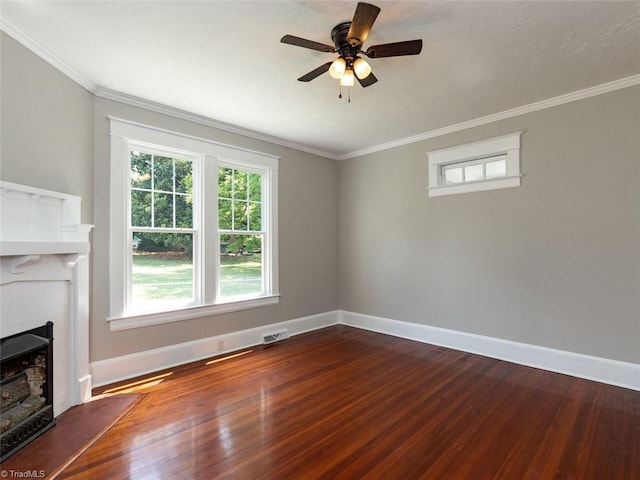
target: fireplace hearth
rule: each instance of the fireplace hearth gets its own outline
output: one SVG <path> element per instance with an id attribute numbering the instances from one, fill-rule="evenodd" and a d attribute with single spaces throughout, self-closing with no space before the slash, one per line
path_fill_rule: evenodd
<path id="1" fill-rule="evenodd" d="M 24 446 L 55 425 L 53 409 L 53 323 L 49 322 L 45 325 L 4 338 L 0 342 L 0 424 L 1 462 Z"/>

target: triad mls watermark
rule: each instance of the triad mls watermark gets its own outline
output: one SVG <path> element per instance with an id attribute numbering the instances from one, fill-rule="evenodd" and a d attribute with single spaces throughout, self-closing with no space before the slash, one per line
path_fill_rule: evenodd
<path id="1" fill-rule="evenodd" d="M 7 478 L 11 479 L 16 478 L 34 478 L 36 479 L 41 478 L 45 478 L 46 474 L 45 470 L 26 470 L 2 469 L 0 472 L 0 477 L 3 479 Z"/>

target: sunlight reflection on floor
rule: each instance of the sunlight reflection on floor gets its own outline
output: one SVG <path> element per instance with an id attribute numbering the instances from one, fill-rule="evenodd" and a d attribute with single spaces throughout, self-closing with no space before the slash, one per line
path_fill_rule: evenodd
<path id="1" fill-rule="evenodd" d="M 103 394 L 114 394 L 131 393 L 155 386 L 161 383 L 169 376 L 173 374 L 173 372 L 168 372 L 163 374 L 157 375 L 153 377 L 147 378 L 115 387 L 104 391 Z"/>

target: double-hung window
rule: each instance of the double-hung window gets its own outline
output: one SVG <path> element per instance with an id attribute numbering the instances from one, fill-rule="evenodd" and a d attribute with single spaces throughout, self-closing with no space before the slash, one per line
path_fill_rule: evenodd
<path id="1" fill-rule="evenodd" d="M 277 185 L 278 159 L 272 156 L 111 118 L 110 329 L 116 330 L 194 318 L 278 303 L 277 240 Z"/>
<path id="2" fill-rule="evenodd" d="M 130 166 L 130 186 L 128 198 L 130 211 L 127 240 L 131 241 L 131 249 L 127 256 L 127 308 L 132 311 L 158 310 L 198 304 L 200 299 L 198 284 L 199 266 L 194 260 L 194 246 L 199 244 L 199 222 L 194 222 L 198 217 L 194 197 L 193 178 L 198 176 L 199 158 L 182 153 L 169 152 L 131 142 L 129 146 Z"/>
<path id="3" fill-rule="evenodd" d="M 220 298 L 251 295 L 259 295 L 264 289 L 262 254 L 266 231 L 262 229 L 263 177 L 260 171 L 236 168 L 232 164 L 222 163 L 218 168 L 218 238 L 220 248 L 218 294 Z"/>

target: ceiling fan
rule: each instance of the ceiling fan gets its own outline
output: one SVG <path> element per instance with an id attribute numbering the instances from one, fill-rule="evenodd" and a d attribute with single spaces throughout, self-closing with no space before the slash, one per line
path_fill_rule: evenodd
<path id="1" fill-rule="evenodd" d="M 363 46 L 380 11 L 380 7 L 370 4 L 361 2 L 357 5 L 352 21 L 338 24 L 331 30 L 331 37 L 335 45 L 332 46 L 287 34 L 280 39 L 283 43 L 329 53 L 338 53 L 338 58 L 322 65 L 297 79 L 302 82 L 308 82 L 328 71 L 333 78 L 340 80 L 340 86 L 353 86 L 356 78 L 362 87 L 368 87 L 378 81 L 371 71 L 371 66 L 359 55 L 363 54 L 369 58 L 378 58 L 420 54 L 422 47 L 422 39 L 375 45 L 363 50 Z"/>

